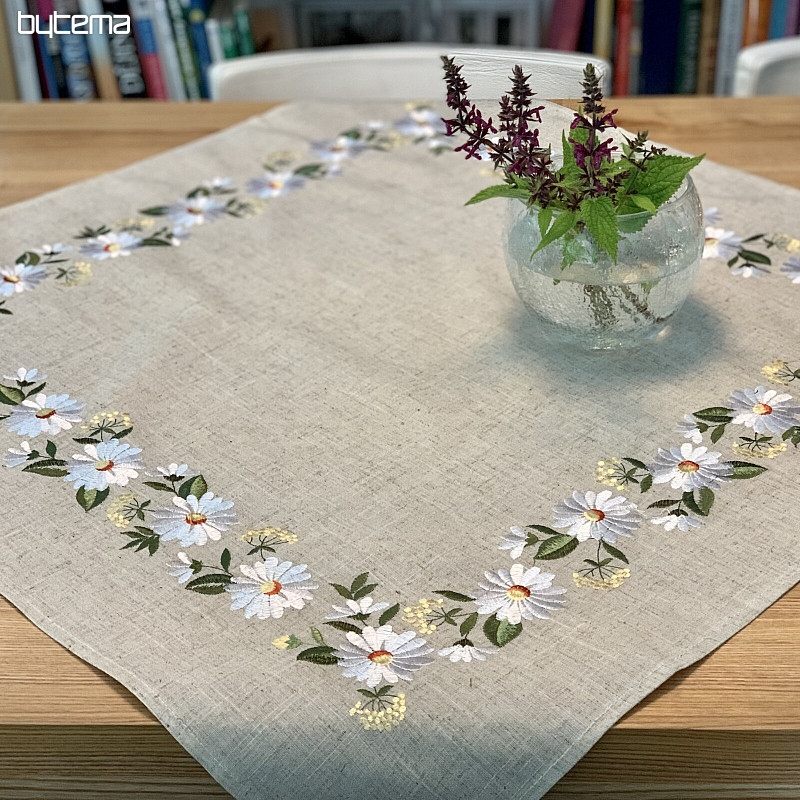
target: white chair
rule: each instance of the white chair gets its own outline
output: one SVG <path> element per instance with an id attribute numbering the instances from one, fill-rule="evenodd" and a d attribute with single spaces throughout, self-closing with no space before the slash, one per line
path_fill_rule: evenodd
<path id="1" fill-rule="evenodd" d="M 800 35 L 756 44 L 742 49 L 737 57 L 733 91 L 733 96 L 742 97 L 757 95 L 800 95 Z"/>
<path id="2" fill-rule="evenodd" d="M 509 75 L 514 65 L 519 64 L 532 75 L 531 85 L 541 99 L 580 98 L 583 68 L 587 62 L 593 63 L 600 75 L 605 91 L 610 90 L 611 69 L 607 61 L 591 55 L 542 50 L 517 51 L 504 48 L 476 49 L 433 44 L 391 44 L 306 49 L 255 55 L 218 62 L 208 71 L 212 99 L 224 101 L 343 100 L 390 100 L 431 99 L 443 97 L 443 75 L 440 55 L 448 54 L 464 65 L 464 76 L 471 86 L 470 97 L 476 100 L 496 99 L 509 88 Z"/>

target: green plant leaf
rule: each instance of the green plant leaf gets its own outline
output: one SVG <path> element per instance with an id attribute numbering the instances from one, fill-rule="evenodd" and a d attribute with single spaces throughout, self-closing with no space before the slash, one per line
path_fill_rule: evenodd
<path id="1" fill-rule="evenodd" d="M 739 256 L 749 262 L 754 263 L 767 265 L 771 265 L 771 259 L 767 256 L 751 250 L 741 249 L 739 252 Z"/>
<path id="2" fill-rule="evenodd" d="M 625 457 L 621 459 L 629 463 L 633 466 L 645 471 L 649 471 L 647 465 L 643 462 L 639 460 L 633 458 Z"/>
<path id="3" fill-rule="evenodd" d="M 734 470 L 729 477 L 733 479 L 748 479 L 756 477 L 766 471 L 767 468 L 753 463 L 738 461 L 729 462 Z"/>
<path id="4" fill-rule="evenodd" d="M 186 499 L 190 495 L 200 499 L 208 490 L 207 483 L 202 475 L 198 475 L 188 479 L 181 484 L 178 491 L 178 495 L 182 498 Z"/>
<path id="5" fill-rule="evenodd" d="M 494 645 L 498 647 L 503 647 L 517 637 L 522 631 L 522 623 L 514 625 L 505 620 L 498 620 L 496 616 L 489 616 L 484 624 L 483 629 L 487 639 Z"/>
<path id="6" fill-rule="evenodd" d="M 640 491 L 643 493 L 649 491 L 652 486 L 653 482 L 653 478 L 652 474 L 649 474 L 643 478 L 640 483 Z"/>
<path id="7" fill-rule="evenodd" d="M 695 500 L 693 492 L 688 491 L 683 494 L 682 500 L 684 505 L 692 512 L 700 516 L 707 516 L 707 514 Z"/>
<path id="8" fill-rule="evenodd" d="M 339 595 L 346 599 L 353 599 L 350 589 L 340 584 L 334 583 L 329 584 L 336 590 Z"/>
<path id="9" fill-rule="evenodd" d="M 109 488 L 102 490 L 87 490 L 81 486 L 76 493 L 76 499 L 78 503 L 87 513 L 104 502 L 109 494 Z"/>
<path id="10" fill-rule="evenodd" d="M 601 545 L 604 550 L 610 555 L 628 565 L 629 561 L 622 551 L 614 547 L 608 543 L 604 540 L 601 540 Z"/>
<path id="11" fill-rule="evenodd" d="M 690 170 L 702 161 L 704 155 L 691 158 L 674 155 L 661 154 L 652 156 L 647 162 L 646 170 L 640 174 L 636 186 L 638 195 L 646 197 L 657 207 L 668 201 L 676 192 Z"/>
<path id="12" fill-rule="evenodd" d="M 552 224 L 545 235 L 542 238 L 538 246 L 533 252 L 531 257 L 550 244 L 571 230 L 575 224 L 577 216 L 574 212 L 563 210 L 554 219 Z"/>
<path id="13" fill-rule="evenodd" d="M 536 215 L 540 234 L 543 239 L 551 223 L 553 215 L 553 209 L 551 205 L 546 208 L 540 209 Z"/>
<path id="14" fill-rule="evenodd" d="M 616 261 L 619 236 L 617 221 L 616 210 L 611 199 L 606 196 L 585 198 L 581 203 L 581 214 L 589 231 L 600 247 Z"/>
<path id="15" fill-rule="evenodd" d="M 399 611 L 400 607 L 399 603 L 397 603 L 392 606 L 388 608 L 380 615 L 379 620 L 379 626 L 383 626 L 392 620 L 396 616 Z"/>
<path id="16" fill-rule="evenodd" d="M 458 592 L 446 590 L 434 590 L 433 593 L 438 594 L 450 600 L 457 602 L 473 602 L 475 598 L 469 596 Z"/>
<path id="17" fill-rule="evenodd" d="M 707 517 L 715 501 L 714 491 L 707 487 L 703 487 L 698 491 L 697 504 L 703 511 L 705 516 Z"/>
<path id="18" fill-rule="evenodd" d="M 352 582 L 351 587 L 351 591 L 355 592 L 366 584 L 369 576 L 369 572 L 365 572 L 355 577 Z"/>
<path id="19" fill-rule="evenodd" d="M 655 213 L 657 209 L 652 200 L 647 196 L 636 194 L 629 195 L 627 199 L 629 200 L 641 210 Z"/>
<path id="20" fill-rule="evenodd" d="M 533 524 L 535 525 L 531 525 L 523 526 L 527 529 L 532 529 L 545 534 L 548 536 L 556 536 L 561 535 L 558 531 L 546 526 Z"/>
<path id="21" fill-rule="evenodd" d="M 164 483 L 152 481 L 144 481 L 143 483 L 150 488 L 161 491 L 171 492 L 174 490 L 170 486 Z"/>
<path id="22" fill-rule="evenodd" d="M 51 458 L 55 458 L 57 451 L 57 447 L 55 443 L 48 439 L 45 450 L 47 454 Z"/>
<path id="23" fill-rule="evenodd" d="M 225 548 L 222 552 L 220 559 L 220 563 L 223 570 L 229 570 L 230 565 L 231 561 L 231 554 L 228 548 Z"/>
<path id="24" fill-rule="evenodd" d="M 162 216 L 166 214 L 168 210 L 168 206 L 155 206 L 139 210 L 140 213 L 151 216 Z"/>
<path id="25" fill-rule="evenodd" d="M 726 429 L 725 422 L 715 427 L 712 431 L 710 437 L 712 443 L 718 442 L 720 438 L 724 435 Z"/>
<path id="26" fill-rule="evenodd" d="M 663 500 L 655 501 L 647 506 L 648 509 L 653 508 L 667 508 L 677 504 L 681 501 L 677 500 L 665 499 Z"/>
<path id="27" fill-rule="evenodd" d="M 341 631 L 348 632 L 354 632 L 360 634 L 362 629 L 355 624 L 347 622 L 344 620 L 333 620 L 324 622 L 324 624 Z"/>
<path id="28" fill-rule="evenodd" d="M 226 585 L 231 584 L 231 577 L 222 573 L 213 573 L 200 576 L 189 581 L 185 586 L 186 590 L 199 591 L 203 587 L 211 587 L 216 586 L 220 588 L 213 593 L 221 593 Z"/>
<path id="29" fill-rule="evenodd" d="M 463 620 L 460 626 L 460 631 L 462 636 L 466 637 L 474 628 L 477 623 L 478 617 L 477 612 L 474 612 Z"/>
<path id="30" fill-rule="evenodd" d="M 24 467 L 22 471 L 37 474 L 46 477 L 64 477 L 68 474 L 68 470 L 61 468 L 42 466 L 42 462 L 38 462 Z"/>
<path id="31" fill-rule="evenodd" d="M 477 193 L 464 204 L 468 206 L 490 199 L 499 197 L 508 198 L 514 198 L 526 201 L 530 196 L 529 190 L 503 183 L 487 187 Z"/>
<path id="32" fill-rule="evenodd" d="M 553 560 L 562 558 L 568 555 L 576 549 L 579 543 L 576 537 L 565 534 L 557 534 L 557 535 L 542 541 L 535 556 L 536 559 L 547 560 Z"/>
<path id="33" fill-rule="evenodd" d="M 17 388 L 3 385 L 0 385 L 0 402 L 9 405 L 15 406 L 22 402 L 25 398 L 24 392 Z"/>
<path id="34" fill-rule="evenodd" d="M 732 419 L 732 410 L 725 407 L 710 407 L 694 412 L 693 416 L 699 419 L 717 423 L 730 422 Z"/>
<path id="35" fill-rule="evenodd" d="M 378 585 L 377 583 L 373 583 L 364 585 L 352 594 L 352 599 L 357 601 L 365 597 L 371 593 Z"/>
<path id="36" fill-rule="evenodd" d="M 334 648 L 329 646 L 319 646 L 306 649 L 298 653 L 296 657 L 297 661 L 304 661 L 313 663 L 319 665 L 338 665 L 338 660 L 334 654 Z"/>
<path id="37" fill-rule="evenodd" d="M 318 645 L 326 646 L 323 636 L 320 630 L 316 626 L 311 626 L 310 630 L 312 637 Z"/>

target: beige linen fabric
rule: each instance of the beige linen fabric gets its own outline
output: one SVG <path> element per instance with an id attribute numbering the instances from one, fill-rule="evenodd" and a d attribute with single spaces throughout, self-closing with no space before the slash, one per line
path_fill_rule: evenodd
<path id="1" fill-rule="evenodd" d="M 234 501 L 240 524 L 202 548 L 165 541 L 155 556 L 119 549 L 127 540 L 106 518 L 108 503 L 87 514 L 76 504 L 70 483 L 3 468 L 0 591 L 51 636 L 131 689 L 221 784 L 239 799 L 320 797 L 327 800 L 539 798 L 621 715 L 669 676 L 717 647 L 798 581 L 798 456 L 792 451 L 765 462 L 767 474 L 725 485 L 705 526 L 685 534 L 646 522 L 624 546 L 633 575 L 608 593 L 574 586 L 572 574 L 595 549 L 582 547 L 567 559 L 543 564 L 567 590 L 567 606 L 549 621 L 526 622 L 522 636 L 482 663 L 453 664 L 440 656 L 405 685 L 407 719 L 389 732 L 365 731 L 347 712 L 360 697 L 339 667 L 301 663 L 269 642 L 291 632 L 304 639 L 341 598 L 328 585 L 370 570 L 376 600 L 409 605 L 441 588 L 474 592 L 486 569 L 508 568 L 513 560 L 497 546 L 510 525 L 553 524 L 552 508 L 574 491 L 600 490 L 593 473 L 598 459 L 616 454 L 651 461 L 659 448 L 683 443 L 674 426 L 691 410 L 723 404 L 731 391 L 764 384 L 761 367 L 776 357 L 798 359 L 800 288 L 776 272 L 760 280 L 732 277 L 722 261 L 705 260 L 696 290 L 664 341 L 635 353 L 586 355 L 550 351 L 538 341 L 505 273 L 501 243 L 502 201 L 464 209 L 463 202 L 488 181 L 481 168 L 450 153 L 435 158 L 423 143 L 344 161 L 342 174 L 275 199 L 253 220 L 226 218 L 198 228 L 179 248 L 155 247 L 95 264 L 91 283 L 67 288 L 52 280 L 12 299 L 14 316 L 1 317 L 3 373 L 35 367 L 48 374 L 48 392 L 67 393 L 86 403 L 84 419 L 99 410 L 125 410 L 135 423 L 129 442 L 142 449 L 148 470 L 177 461 L 203 473 L 212 492 Z M 1 262 L 44 242 L 70 242 L 80 228 L 130 217 L 137 209 L 172 202 L 204 179 L 225 174 L 242 187 L 270 151 L 298 150 L 368 119 L 397 119 L 402 107 L 289 105 L 208 138 L 118 172 L 0 211 Z M 305 564 L 320 587 L 302 611 L 288 609 L 281 619 L 258 620 L 230 610 L 230 598 L 185 592 L 165 568 L 179 550 L 213 563 L 224 545 L 233 552 L 232 569 L 253 561 L 238 534 L 270 525 L 291 528 L 300 538 L 278 556 Z M 743 235 L 779 231 L 799 234 L 800 192 L 706 162 L 694 174 L 704 205 L 720 207 L 726 227 Z M 545 138 L 555 138 L 571 117 L 563 108 L 547 106 Z M 166 508 L 170 496 L 141 487 L 142 475 L 126 488 Z M 459 637 L 444 626 L 425 638 L 439 651 Z M 63 455 L 80 452 L 72 430 L 53 437 Z M 21 441 L 2 427 L 2 451 Z M 730 459 L 730 446 L 741 427 L 718 444 Z M 325 628 L 326 641 L 337 644 L 344 635 Z M 645 505 L 634 486 L 624 493 Z"/>

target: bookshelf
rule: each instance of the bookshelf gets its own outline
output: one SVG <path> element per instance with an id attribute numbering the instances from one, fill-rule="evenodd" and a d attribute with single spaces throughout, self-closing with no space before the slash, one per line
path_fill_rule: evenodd
<path id="1" fill-rule="evenodd" d="M 471 45 L 507 45 L 522 49 L 541 48 L 596 53 L 614 64 L 613 94 L 731 94 L 736 56 L 744 45 L 800 34 L 800 0 L 0 0 L 0 101 L 155 99 L 189 101 L 208 97 L 206 74 L 215 61 L 256 53 L 305 47 L 410 41 Z M 91 15 L 111 15 L 115 21 L 128 19 L 128 30 L 75 31 L 75 24 Z M 39 32 L 19 33 L 17 27 L 20 13 L 28 26 L 39 23 Z"/>

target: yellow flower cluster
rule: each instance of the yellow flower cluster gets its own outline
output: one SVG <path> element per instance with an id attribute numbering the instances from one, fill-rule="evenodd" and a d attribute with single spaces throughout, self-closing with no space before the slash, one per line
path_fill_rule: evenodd
<path id="1" fill-rule="evenodd" d="M 425 598 L 420 598 L 417 605 L 405 607 L 403 610 L 402 620 L 423 634 L 433 633 L 438 626 L 428 621 L 428 615 L 433 611 L 439 610 L 443 605 L 444 599 L 440 598 L 433 600 L 429 600 Z"/>
<path id="2" fill-rule="evenodd" d="M 288 530 L 272 527 L 267 527 L 263 529 L 249 530 L 245 533 L 240 535 L 240 540 L 251 543 L 255 540 L 262 537 L 267 538 L 273 538 L 288 544 L 296 543 L 298 540 L 298 535 Z"/>
<path id="3" fill-rule="evenodd" d="M 619 586 L 632 574 L 629 568 L 623 568 L 616 571 L 614 575 L 604 578 L 593 578 L 589 576 L 578 573 L 573 573 L 573 577 L 575 584 L 578 588 L 591 588 L 597 590 L 609 590 Z"/>
<path id="4" fill-rule="evenodd" d="M 283 150 L 285 151 L 278 151 L 268 154 L 265 159 L 265 165 L 272 167 L 286 167 L 297 161 L 302 157 L 300 153 L 293 151 Z"/>
<path id="5" fill-rule="evenodd" d="M 792 375 L 788 362 L 784 360 L 777 359 L 762 368 L 762 374 L 770 381 L 777 384 L 785 386 L 789 384 L 788 378 Z"/>
<path id="6" fill-rule="evenodd" d="M 263 212 L 269 202 L 265 199 L 254 197 L 249 197 L 238 200 L 237 211 L 242 218 L 251 218 Z"/>
<path id="7" fill-rule="evenodd" d="M 624 475 L 625 469 L 623 462 L 618 458 L 612 458 L 598 461 L 596 472 L 596 479 L 600 484 L 609 486 L 613 488 L 620 489 L 625 485 L 620 481 L 620 477 Z"/>
<path id="8" fill-rule="evenodd" d="M 151 217 L 132 217 L 117 221 L 114 227 L 126 232 L 133 232 L 151 228 L 155 226 L 155 219 Z"/>
<path id="9" fill-rule="evenodd" d="M 392 699 L 391 705 L 379 711 L 362 707 L 362 703 L 358 702 L 349 712 L 350 716 L 357 716 L 364 730 L 388 731 L 400 724 L 404 720 L 406 708 L 404 694 L 400 693 Z"/>
<path id="10" fill-rule="evenodd" d="M 81 425 L 82 429 L 88 431 L 99 427 L 104 424 L 118 425 L 125 429 L 132 426 L 131 417 L 125 412 L 111 411 L 109 412 L 100 412 L 92 417 L 87 424 Z"/>
<path id="11" fill-rule="evenodd" d="M 289 634 L 278 637 L 272 641 L 272 645 L 278 649 L 283 650 L 296 647 L 303 643 L 293 634 Z"/>
<path id="12" fill-rule="evenodd" d="M 788 445 L 785 441 L 777 444 L 771 444 L 763 445 L 756 449 L 749 448 L 744 444 L 737 442 L 732 445 L 732 450 L 739 455 L 760 458 L 774 458 L 787 449 Z"/>
<path id="13" fill-rule="evenodd" d="M 775 233 L 772 237 L 772 242 L 781 249 L 789 253 L 795 253 L 800 252 L 800 240 L 788 234 L 782 233 Z"/>
<path id="14" fill-rule="evenodd" d="M 92 267 L 89 262 L 77 261 L 72 264 L 67 273 L 64 282 L 66 286 L 76 286 L 85 283 L 91 279 L 92 275 Z"/>
<path id="15" fill-rule="evenodd" d="M 107 517 L 116 527 L 123 528 L 128 526 L 133 516 L 125 516 L 125 510 L 128 505 L 137 499 L 136 494 L 123 494 L 116 497 L 109 505 Z"/>

